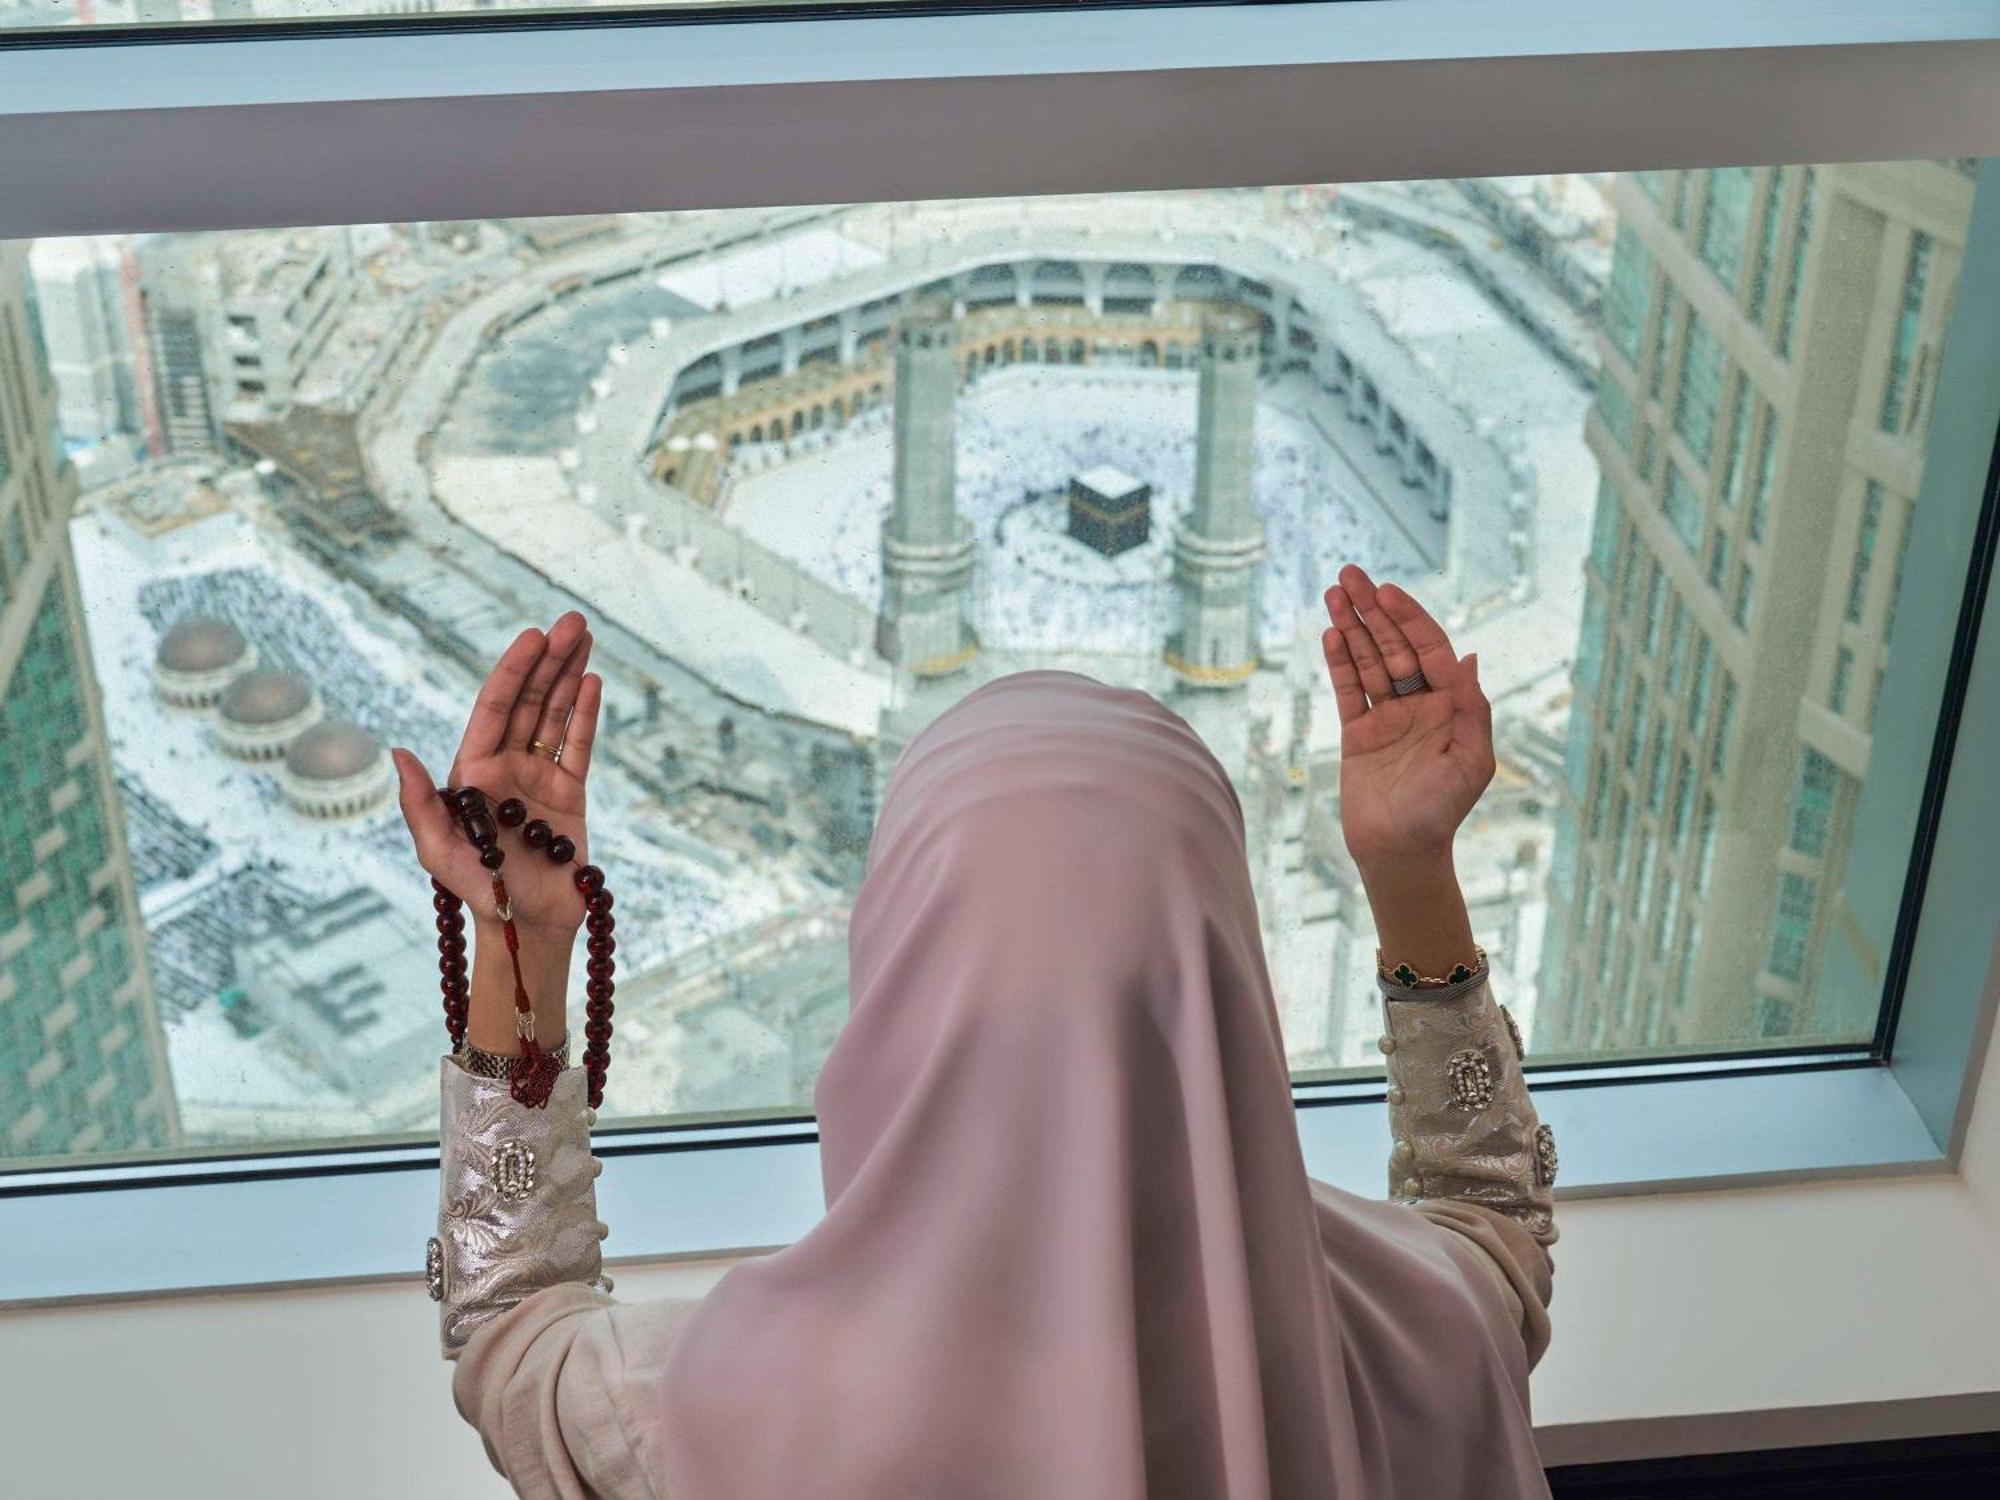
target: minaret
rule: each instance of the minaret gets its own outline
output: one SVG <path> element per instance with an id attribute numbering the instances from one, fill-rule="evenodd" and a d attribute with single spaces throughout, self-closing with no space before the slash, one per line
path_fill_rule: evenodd
<path id="1" fill-rule="evenodd" d="M 949 305 L 922 301 L 908 306 L 898 328 L 896 357 L 894 502 L 883 533 L 883 595 L 878 627 L 878 649 L 892 664 L 921 676 L 939 676 L 963 668 L 977 652 L 977 641 L 964 615 L 973 554 L 973 527 L 956 511 L 954 410 L 958 378 L 955 325 Z"/>
<path id="2" fill-rule="evenodd" d="M 1260 321 L 1245 308 L 1230 306 L 1212 310 L 1205 319 L 1201 351 L 1195 494 L 1190 515 L 1176 537 L 1174 555 L 1179 621 L 1166 643 L 1165 662 L 1187 683 L 1201 687 L 1230 687 L 1242 683 L 1257 669 L 1256 566 L 1265 554 L 1264 531 L 1251 498 L 1252 446 L 1261 344 Z"/>

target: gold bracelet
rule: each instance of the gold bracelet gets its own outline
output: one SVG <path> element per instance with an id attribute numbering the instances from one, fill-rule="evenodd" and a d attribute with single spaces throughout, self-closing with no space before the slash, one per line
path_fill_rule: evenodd
<path id="1" fill-rule="evenodd" d="M 1469 966 L 1463 963 L 1455 965 L 1447 975 L 1442 977 L 1428 977 L 1420 975 L 1413 966 L 1403 962 L 1392 969 L 1388 966 L 1382 948 L 1377 948 L 1378 973 L 1380 977 L 1411 988 L 1440 987 L 1456 983 L 1471 977 L 1486 966 L 1487 956 L 1483 946 L 1475 944 L 1476 962 Z"/>

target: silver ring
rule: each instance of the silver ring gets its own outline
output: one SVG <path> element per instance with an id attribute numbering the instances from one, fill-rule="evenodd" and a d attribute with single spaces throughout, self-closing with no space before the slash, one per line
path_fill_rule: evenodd
<path id="1" fill-rule="evenodd" d="M 1422 690 L 1429 685 L 1423 673 L 1421 669 L 1408 676 L 1392 680 L 1392 688 L 1395 696 L 1405 696 Z"/>

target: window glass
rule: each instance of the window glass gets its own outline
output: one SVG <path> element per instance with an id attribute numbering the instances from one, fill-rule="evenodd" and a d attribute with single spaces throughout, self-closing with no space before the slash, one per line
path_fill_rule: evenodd
<path id="1" fill-rule="evenodd" d="M 1783 169 L 1771 169 L 1768 174 L 1760 215 L 1756 261 L 1752 280 L 1749 314 L 1753 322 L 1763 324 L 1769 304 L 1769 293 L 1782 214 L 1782 199 L 1786 175 Z"/>
<path id="2" fill-rule="evenodd" d="M 1700 495 L 1679 464 L 1670 461 L 1667 467 L 1667 480 L 1663 500 L 1666 515 L 1674 533 L 1690 553 L 1697 551 L 1701 531 L 1703 506 Z"/>
<path id="3" fill-rule="evenodd" d="M 0 245 L 0 1154 L 11 1164 L 151 1152 L 237 1152 L 428 1134 L 442 1041 L 429 896 L 396 813 L 386 747 L 407 744 L 442 779 L 483 670 L 520 628 L 579 606 L 596 622 L 606 701 L 592 843 L 618 900 L 618 1024 L 605 1109 L 609 1122 L 802 1114 L 845 1009 L 845 930 L 889 768 L 935 714 L 1001 672 L 1054 665 L 1155 692 L 1198 727 L 1239 787 L 1290 1064 L 1304 1078 L 1379 1067 L 1370 931 L 1339 836 L 1337 726 L 1318 653 L 1322 590 L 1348 560 L 1407 586 L 1490 657 L 1503 779 L 1459 853 L 1497 971 L 1543 1057 L 1655 1044 L 1668 1005 L 1680 1049 L 1738 1049 L 1761 1040 L 1753 994 L 1687 938 L 1702 929 L 1756 954 L 1777 911 L 1775 860 L 1809 861 L 1831 927 L 1855 794 L 1826 795 L 1818 760 L 1867 776 L 1860 708 L 1820 744 L 1799 694 L 1872 695 L 1903 563 L 1914 473 L 1885 490 L 1859 473 L 1894 378 L 1909 408 L 1965 248 L 1973 180 L 1953 162 L 1685 172 L 1684 224 L 1615 174 L 232 231 Z M 1834 538 L 1816 577 L 1760 562 L 1757 592 L 1703 593 L 1712 492 L 1744 507 L 1749 535 Z M 1803 306 L 1829 349 L 1869 350 L 1870 371 L 1802 360 L 1758 391 L 1728 372 L 1767 370 Z M 1642 364 L 1680 436 L 1656 482 L 1634 480 L 1624 455 L 1648 427 L 1630 384 Z M 938 594 L 883 537 L 920 521 L 963 562 Z M 1260 541 L 1255 565 L 1226 575 L 1175 558 L 1184 536 Z M 1796 414 L 1844 400 L 1840 458 L 1792 453 Z M 1795 688 L 1727 672 L 1713 641 L 1732 616 L 1728 662 L 1807 661 Z M 1813 215 L 1843 234 L 1839 285 L 1814 291 Z M 1796 803 L 1744 793 L 1765 764 L 1803 765 Z M 1813 985 L 1821 941 L 1793 895 L 1800 993 Z M 1706 316 L 1720 274 L 1766 317 Z M 1228 322 L 1251 356 L 1222 371 L 1203 333 Z M 900 336 L 929 307 L 946 333 L 921 349 Z"/>
<path id="4" fill-rule="evenodd" d="M 1691 310 L 1688 318 L 1685 355 L 1674 426 L 1704 466 L 1710 461 L 1724 366 L 1721 345 L 1704 321 Z"/>
<path id="5" fill-rule="evenodd" d="M 1701 257 L 1732 292 L 1736 289 L 1743 259 L 1746 229 L 1752 191 L 1752 168 L 1732 167 L 1710 171 L 1700 248 Z"/>
<path id="6" fill-rule="evenodd" d="M 1630 225 L 1621 223 L 1617 231 L 1616 245 L 1603 304 L 1604 331 L 1629 366 L 1637 366 L 1652 282 L 1652 256 Z"/>
<path id="7" fill-rule="evenodd" d="M 1866 601 L 1867 586 L 1883 509 L 1884 493 L 1879 482 L 1870 479 L 1865 488 L 1858 529 L 1849 569 L 1845 616 L 1848 623 L 1859 623 Z"/>
<path id="8" fill-rule="evenodd" d="M 1813 167 L 1805 169 L 1800 205 L 1791 243 L 1792 247 L 1786 281 L 1786 293 L 1777 336 L 1777 350 L 1788 357 L 1791 353 L 1794 328 L 1798 308 L 1805 283 L 1805 265 L 1810 244 L 1818 174 Z"/>
<path id="9" fill-rule="evenodd" d="M 1893 334 L 1880 414 L 1880 428 L 1894 434 L 1905 426 L 1905 410 L 1931 258 L 1932 240 L 1928 234 L 1919 231 L 1912 234 Z"/>

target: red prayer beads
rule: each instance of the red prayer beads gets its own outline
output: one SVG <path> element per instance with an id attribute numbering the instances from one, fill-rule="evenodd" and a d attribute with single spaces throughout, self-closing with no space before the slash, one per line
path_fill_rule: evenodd
<path id="1" fill-rule="evenodd" d="M 511 797 L 489 809 L 485 793 L 474 786 L 441 789 L 439 794 L 479 853 L 482 866 L 490 871 L 493 893 L 513 971 L 517 1027 L 524 1049 L 513 1065 L 509 1090 L 518 1103 L 545 1108 L 559 1070 L 554 1056 L 538 1046 L 532 1008 L 519 965 L 519 937 L 500 870 L 506 857 L 498 842 L 498 829 L 519 827 L 527 847 L 541 850 L 555 863 L 573 863 L 576 845 L 567 835 L 557 835 L 544 819 L 527 820 L 525 802 Z M 587 939 L 585 1047 L 582 1054 L 590 1108 L 600 1107 L 607 1073 L 612 1026 L 615 961 L 613 900 L 601 868 L 587 864 L 576 867 L 572 879 L 585 901 Z M 465 955 L 464 921 L 460 897 L 432 878 L 446 1027 L 455 1053 L 465 1047 L 470 988 Z"/>

